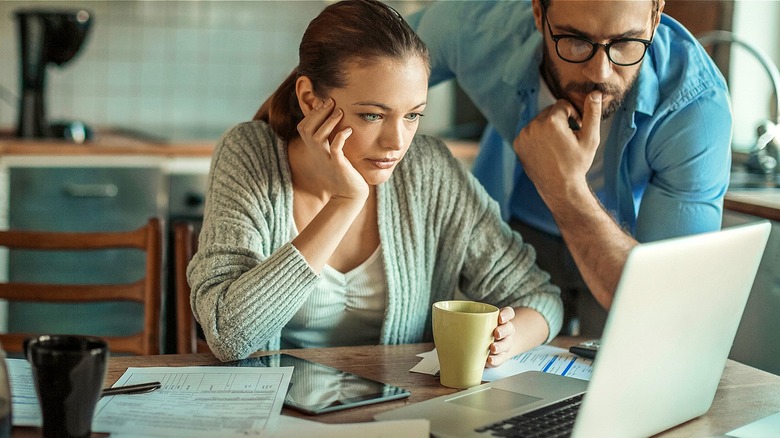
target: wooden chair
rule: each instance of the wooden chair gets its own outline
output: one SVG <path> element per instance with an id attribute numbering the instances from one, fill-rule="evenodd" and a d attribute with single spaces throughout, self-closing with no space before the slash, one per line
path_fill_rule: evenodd
<path id="1" fill-rule="evenodd" d="M 162 231 L 160 218 L 150 218 L 146 225 L 135 230 L 120 232 L 65 232 L 9 230 L 0 232 L 0 248 L 42 251 L 67 251 L 129 249 L 137 249 L 145 252 L 145 276 L 130 284 L 59 284 L 16 282 L 0 283 L 0 299 L 23 302 L 74 303 L 127 301 L 141 303 L 144 310 L 143 330 L 127 336 L 99 336 L 107 341 L 112 352 L 146 355 L 159 354 L 162 297 L 161 282 L 162 258 Z M 18 353 L 22 351 L 23 340 L 37 333 L 10 333 L 0 335 L 0 341 L 6 351 Z"/>
<path id="2" fill-rule="evenodd" d="M 192 312 L 190 301 L 190 295 L 191 291 L 187 279 L 186 272 L 188 264 L 197 250 L 197 235 L 193 224 L 185 222 L 178 222 L 173 224 L 174 232 L 174 263 L 176 298 L 177 354 L 212 352 L 205 341 L 197 336 L 197 323 Z"/>

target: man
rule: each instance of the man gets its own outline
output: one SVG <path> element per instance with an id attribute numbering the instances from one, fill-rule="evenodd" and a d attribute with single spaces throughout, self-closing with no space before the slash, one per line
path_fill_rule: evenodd
<path id="1" fill-rule="evenodd" d="M 440 2 L 410 17 L 410 22 L 430 48 L 432 56 L 431 85 L 454 77 L 491 124 L 484 134 L 474 172 L 503 209 L 509 221 L 539 252 L 539 263 L 571 298 L 566 312 L 574 313 L 573 298 L 577 297 L 582 334 L 599 336 L 629 250 L 638 243 L 719 229 L 730 166 L 731 115 L 725 81 L 704 50 L 680 24 L 663 14 L 664 0 L 535 0 L 528 2 Z"/>

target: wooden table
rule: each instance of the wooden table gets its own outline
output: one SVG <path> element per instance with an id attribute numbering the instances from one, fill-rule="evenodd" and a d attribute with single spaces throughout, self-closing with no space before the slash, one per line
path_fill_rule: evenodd
<path id="1" fill-rule="evenodd" d="M 410 344 L 412 345 L 345 347 L 321 349 L 283 350 L 288 353 L 377 380 L 393 384 L 411 390 L 411 396 L 405 399 L 350 409 L 312 417 L 284 408 L 283 414 L 329 423 L 363 422 L 372 421 L 375 414 L 456 391 L 439 385 L 438 378 L 433 376 L 408 372 L 421 359 L 414 355 L 433 349 L 432 344 Z M 756 369 L 733 361 L 728 361 L 713 404 L 708 414 L 683 424 L 664 433 L 663 437 L 692 437 L 720 435 L 740 426 L 780 411 L 780 377 Z M 212 354 L 190 354 L 186 355 L 173 355 L 114 357 L 110 361 L 106 386 L 113 384 L 125 371 L 127 367 L 178 366 L 211 365 L 219 362 Z M 36 428 L 14 428 L 13 437 L 39 436 Z M 566 348 L 579 340 L 575 338 L 558 338 L 552 343 Z"/>

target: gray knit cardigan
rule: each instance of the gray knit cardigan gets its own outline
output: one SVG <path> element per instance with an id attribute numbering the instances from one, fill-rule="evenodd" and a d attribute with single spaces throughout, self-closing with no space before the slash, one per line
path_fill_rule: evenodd
<path id="1" fill-rule="evenodd" d="M 380 341 L 383 345 L 430 341 L 430 309 L 433 302 L 453 298 L 456 290 L 475 300 L 500 306 L 527 307 L 537 310 L 548 322 L 550 340 L 559 332 L 563 315 L 559 289 L 549 282 L 549 275 L 535 265 L 535 251 L 502 221 L 498 208 L 471 174 L 462 167 L 440 140 L 418 135 L 389 180 L 378 186 L 378 224 L 387 285 L 387 301 Z M 192 289 L 191 305 L 214 354 L 223 361 L 244 358 L 256 351 L 279 349 L 281 330 L 303 304 L 320 279 L 290 241 L 293 195 L 286 143 L 276 137 L 265 122 L 255 121 L 236 125 L 221 138 L 213 154 L 202 230 L 199 239 L 199 250 L 188 267 L 188 279 Z"/>

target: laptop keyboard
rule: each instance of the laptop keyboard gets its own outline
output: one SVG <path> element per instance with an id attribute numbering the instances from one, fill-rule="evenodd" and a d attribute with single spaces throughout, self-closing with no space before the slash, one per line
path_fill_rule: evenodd
<path id="1" fill-rule="evenodd" d="M 475 429 L 477 433 L 483 433 L 487 436 L 504 437 L 567 437 L 571 435 L 575 419 L 583 398 L 584 393 L 540 409 L 522 414 L 499 422 Z"/>

